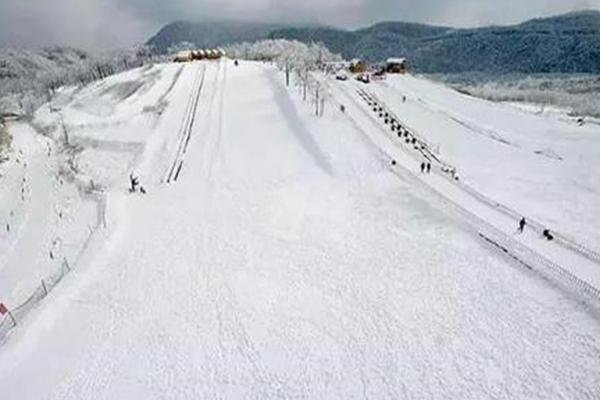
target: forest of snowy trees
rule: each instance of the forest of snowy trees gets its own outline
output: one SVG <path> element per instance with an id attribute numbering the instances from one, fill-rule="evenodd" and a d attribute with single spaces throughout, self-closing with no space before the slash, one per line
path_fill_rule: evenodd
<path id="1" fill-rule="evenodd" d="M 497 102 L 509 102 L 526 103 L 539 106 L 541 112 L 548 106 L 554 106 L 566 111 L 571 115 L 577 117 L 591 117 L 600 118 L 600 77 L 596 75 L 582 74 L 512 74 L 497 76 L 486 74 L 471 74 L 437 74 L 428 76 L 467 94 Z"/>

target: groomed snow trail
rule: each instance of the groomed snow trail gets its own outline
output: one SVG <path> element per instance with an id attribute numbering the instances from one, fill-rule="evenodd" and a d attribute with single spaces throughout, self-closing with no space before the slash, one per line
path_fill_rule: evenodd
<path id="1" fill-rule="evenodd" d="M 600 128 L 595 124 L 580 126 L 574 121 L 562 120 L 552 116 L 534 115 L 505 104 L 491 102 L 462 94 L 445 86 L 423 78 L 407 76 L 389 76 L 387 81 L 372 84 L 367 88 L 389 106 L 411 128 L 439 147 L 440 156 L 458 169 L 460 176 L 478 191 L 542 223 L 551 229 L 561 232 L 592 249 L 600 252 L 600 231 L 596 228 L 600 223 L 600 175 L 595 167 L 600 156 Z"/>
<path id="2" fill-rule="evenodd" d="M 312 108 L 282 86 L 283 79 L 273 70 L 258 64 L 209 63 L 185 162 L 177 182 L 152 188 L 146 197 L 118 196 L 112 201 L 126 211 L 111 242 L 92 264 L 70 275 L 65 282 L 0 350 L 0 394 L 3 399 L 230 398 L 549 399 L 595 399 L 600 368 L 600 326 L 597 313 L 542 278 L 492 251 L 467 225 L 435 208 L 435 204 L 386 168 L 389 162 L 341 115 L 332 111 L 320 120 L 311 116 Z M 172 123 L 181 122 L 181 111 Z"/>
<path id="3" fill-rule="evenodd" d="M 371 107 L 366 107 L 365 95 L 372 102 L 371 96 L 364 92 L 354 93 L 351 87 L 341 84 L 333 86 L 325 81 L 321 81 L 330 91 L 336 102 L 342 102 L 348 111 L 346 114 L 364 134 L 371 141 L 388 157 L 398 161 L 398 166 L 391 168 L 396 172 L 412 175 L 416 184 L 415 189 L 421 188 L 432 191 L 428 197 L 437 199 L 437 206 L 449 212 L 453 209 L 488 241 L 501 251 L 505 251 L 528 266 L 578 290 L 585 296 L 596 300 L 600 299 L 600 259 L 596 253 L 584 247 L 578 247 L 578 243 L 565 241 L 559 233 L 552 231 L 556 239 L 550 242 L 540 236 L 544 226 L 529 219 L 524 234 L 518 234 L 514 229 L 522 215 L 483 195 L 462 181 L 456 182 L 440 169 L 439 163 L 434 162 L 431 174 L 418 174 L 419 164 L 428 160 L 418 148 L 406 143 L 404 137 L 399 138 L 376 112 L 371 113 Z M 591 256 L 587 255 L 586 251 L 590 251 Z"/>

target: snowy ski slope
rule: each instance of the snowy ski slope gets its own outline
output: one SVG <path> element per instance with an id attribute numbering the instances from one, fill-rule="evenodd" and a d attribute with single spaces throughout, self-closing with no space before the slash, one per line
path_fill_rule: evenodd
<path id="1" fill-rule="evenodd" d="M 550 227 L 564 232 L 595 249 L 600 249 L 600 181 L 600 171 L 595 166 L 600 158 L 600 128 L 595 124 L 580 126 L 574 121 L 561 120 L 555 115 L 540 116 L 525 112 L 508 105 L 491 102 L 464 95 L 440 84 L 425 79 L 407 76 L 389 76 L 387 81 L 373 84 L 369 89 L 391 107 L 406 123 L 438 148 L 440 156 L 458 168 L 461 177 L 472 184 L 480 191 L 534 219 L 542 221 Z"/>
<path id="2" fill-rule="evenodd" d="M 274 68 L 259 63 L 222 61 L 160 66 L 121 74 L 80 91 L 66 91 L 56 103 L 71 134 L 70 140 L 83 146 L 78 161 L 82 174 L 105 186 L 108 197 L 106 239 L 94 243 L 80 263 L 0 347 L 0 399 L 217 398 L 370 398 L 501 399 L 596 398 L 600 365 L 600 327 L 597 304 L 583 299 L 578 292 L 518 263 L 486 242 L 465 216 L 447 207 L 448 193 L 432 191 L 404 165 L 412 160 L 396 152 L 400 166 L 391 168 L 389 152 L 376 125 L 360 112 L 360 98 L 351 103 L 346 95 L 356 96 L 353 87 L 334 87 L 324 117 L 313 117 L 313 110 Z M 148 195 L 127 194 L 128 174 L 133 170 L 148 191 Z M 37 113 L 39 122 L 57 119 L 50 107 Z M 348 107 L 344 114 L 332 105 L 343 98 Z"/>

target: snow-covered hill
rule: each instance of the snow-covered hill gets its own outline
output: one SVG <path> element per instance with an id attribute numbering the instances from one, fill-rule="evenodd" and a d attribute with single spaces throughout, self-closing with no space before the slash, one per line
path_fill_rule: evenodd
<path id="1" fill-rule="evenodd" d="M 223 61 L 182 64 L 163 64 L 129 71 L 79 89 L 63 89 L 52 103 L 37 111 L 35 122 L 54 139 L 41 155 L 45 142 L 22 125 L 11 125 L 24 161 L 5 164 L 6 176 L 17 188 L 25 182 L 26 199 L 13 198 L 19 234 L 0 235 L 1 243 L 37 251 L 38 238 L 60 237 L 63 242 L 76 243 L 81 234 L 57 231 L 54 222 L 32 229 L 45 207 L 101 210 L 98 214 L 70 217 L 74 227 L 90 224 L 94 232 L 69 273 L 15 328 L 0 349 L 0 388 L 3 397 L 24 399 L 167 398 L 467 398 L 490 399 L 537 398 L 594 398 L 600 361 L 599 299 L 556 276 L 546 274 L 547 262 L 562 262 L 560 246 L 543 242 L 531 227 L 521 236 L 504 233 L 511 218 L 501 220 L 436 173 L 421 176 L 411 147 L 403 148 L 361 98 L 353 81 L 340 83 L 315 73 L 326 106 L 316 118 L 314 102 L 303 102 L 302 86 L 285 86 L 283 74 L 272 66 L 250 62 Z M 560 164 L 574 179 L 558 179 L 550 190 L 576 191 L 585 175 L 594 179 L 593 163 L 585 165 L 597 147 L 592 130 L 571 132 L 561 121 L 532 122 L 511 109 L 475 104 L 459 115 L 463 128 L 452 130 L 447 121 L 457 100 L 435 84 L 407 77 L 367 87 L 425 136 L 434 123 L 451 139 L 428 137 L 439 144 L 440 155 L 457 162 L 461 178 L 494 196 L 515 185 L 520 191 L 509 197 L 525 208 L 528 196 L 515 173 L 526 161 L 532 170 L 522 174 L 537 204 L 547 184 L 538 164 L 549 165 L 548 174 L 560 174 L 554 158 L 536 153 L 546 127 L 559 148 L 550 148 L 569 162 Z M 1 281 L 28 270 L 17 279 L 36 285 L 46 271 L 15 256 L 10 264 L 0 264 Z M 42 176 L 57 172 L 79 195 L 66 200 L 57 187 L 42 202 L 29 192 L 44 191 Z M 506 141 L 520 146 L 508 153 L 495 138 L 466 129 L 493 130 L 478 119 L 483 112 Z M 531 136 L 505 133 L 508 117 L 530 122 Z M 527 211 L 548 219 L 547 211 L 560 206 L 553 194 L 544 207 L 532 206 Z M 139 178 L 147 193 L 128 193 L 130 172 Z M 492 232 L 506 247 L 504 252 L 480 236 Z M 10 293 L 17 304 L 23 297 L 0 286 L 0 302 Z M 595 195 L 582 190 L 575 196 L 582 206 Z M 407 96 L 407 103 L 395 103 L 400 93 Z M 585 214 L 573 212 L 573 218 L 591 219 Z M 98 207 L 98 199 L 105 199 L 106 211 Z"/>
<path id="2" fill-rule="evenodd" d="M 439 151 L 440 156 L 458 168 L 464 181 L 471 182 L 487 195 L 559 230 L 563 230 L 600 250 L 600 233 L 596 228 L 600 223 L 600 172 L 594 165 L 600 157 L 600 127 L 594 124 L 580 126 L 576 120 L 561 119 L 556 116 L 534 115 L 507 105 L 485 101 L 461 94 L 442 85 L 407 75 L 389 78 L 385 83 L 375 84 L 371 88 L 408 125 L 428 139 Z"/>
<path id="3" fill-rule="evenodd" d="M 49 99 L 53 90 L 64 85 L 86 84 L 92 81 L 101 79 L 114 73 L 137 67 L 150 61 L 150 54 L 143 48 L 135 48 L 127 50 L 110 52 L 105 54 L 93 55 L 77 49 L 65 47 L 53 47 L 36 51 L 5 48 L 0 49 L 0 118 L 5 115 L 31 116 L 34 110 Z"/>

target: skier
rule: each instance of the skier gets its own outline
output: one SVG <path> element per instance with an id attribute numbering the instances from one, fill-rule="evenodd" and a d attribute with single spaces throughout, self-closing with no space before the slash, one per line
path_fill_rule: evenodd
<path id="1" fill-rule="evenodd" d="M 523 216 L 519 222 L 518 232 L 522 234 L 526 225 L 526 220 Z"/>
<path id="2" fill-rule="evenodd" d="M 130 176 L 130 187 L 129 192 L 131 193 L 135 193 L 137 189 L 138 183 L 139 185 L 139 180 L 138 178 L 133 176 L 133 173 L 131 173 Z"/>
<path id="3" fill-rule="evenodd" d="M 548 241 L 552 241 L 554 238 L 554 237 L 550 232 L 548 229 L 544 229 L 543 234 L 543 235 Z"/>
<path id="4" fill-rule="evenodd" d="M 427 164 L 427 168 L 425 169 L 427 169 L 427 173 L 429 174 L 431 170 L 431 163 L 428 162 Z"/>
<path id="5" fill-rule="evenodd" d="M 427 165 L 423 162 L 422 162 L 420 167 L 421 169 L 421 173 L 424 173 L 426 166 Z"/>

